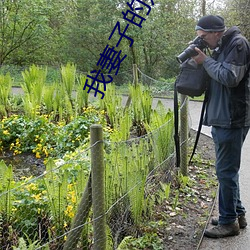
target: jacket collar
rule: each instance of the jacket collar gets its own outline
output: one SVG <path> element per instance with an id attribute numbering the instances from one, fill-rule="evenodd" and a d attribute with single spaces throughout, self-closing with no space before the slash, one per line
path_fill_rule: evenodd
<path id="1" fill-rule="evenodd" d="M 242 33 L 241 32 L 240 29 L 236 26 L 234 26 L 225 31 L 224 35 L 222 37 L 220 42 L 219 40 L 219 44 L 218 47 L 214 49 L 213 54 L 213 58 L 217 58 L 218 56 L 221 52 L 223 48 L 224 47 L 228 44 L 229 40 L 230 42 L 232 38 L 233 37 L 237 35 Z"/>
<path id="2" fill-rule="evenodd" d="M 221 47 L 222 47 L 230 41 L 232 37 L 236 35 L 241 34 L 241 33 L 240 29 L 236 26 L 234 26 L 230 28 L 226 31 L 225 32 L 222 38 Z"/>

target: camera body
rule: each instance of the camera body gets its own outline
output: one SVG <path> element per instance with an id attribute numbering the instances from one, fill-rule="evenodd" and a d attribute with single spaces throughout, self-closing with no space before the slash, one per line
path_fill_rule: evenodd
<path id="1" fill-rule="evenodd" d="M 187 59 L 196 55 L 198 55 L 199 54 L 195 51 L 195 47 L 200 48 L 198 49 L 202 50 L 206 48 L 207 48 L 207 44 L 201 37 L 197 36 L 183 52 L 177 56 L 177 59 L 179 63 L 182 63 L 187 60 Z"/>

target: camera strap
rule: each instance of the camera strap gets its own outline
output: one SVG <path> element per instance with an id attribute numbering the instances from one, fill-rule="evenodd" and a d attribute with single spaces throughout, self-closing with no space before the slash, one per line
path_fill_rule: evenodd
<path id="1" fill-rule="evenodd" d="M 175 130 L 174 139 L 175 143 L 176 157 L 176 167 L 179 168 L 180 166 L 180 148 L 179 131 L 179 115 L 178 108 L 179 110 L 178 101 L 178 94 L 176 86 L 176 82 L 174 85 L 174 126 Z"/>

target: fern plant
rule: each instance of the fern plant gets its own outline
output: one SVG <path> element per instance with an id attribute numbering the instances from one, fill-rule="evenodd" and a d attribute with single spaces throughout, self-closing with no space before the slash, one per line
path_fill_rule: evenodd
<path id="1" fill-rule="evenodd" d="M 25 235 L 27 240 L 27 243 L 26 240 L 22 237 L 20 237 L 18 241 L 18 246 L 13 246 L 13 250 L 31 250 L 40 249 L 40 242 L 37 240 L 33 242 L 31 241 L 33 240 L 29 239 L 29 236 L 27 235 Z M 47 245 L 42 247 L 43 250 L 49 250 L 49 246 Z"/>
<path id="2" fill-rule="evenodd" d="M 41 105 L 43 94 L 44 87 L 46 80 L 47 72 L 47 68 L 44 68 L 44 69 L 34 65 L 32 65 L 29 69 L 22 72 L 24 82 L 20 84 L 24 92 L 23 103 L 24 101 L 24 109 L 26 114 L 30 117 L 34 117 L 36 116 L 36 112 L 38 112 Z"/>
<path id="3" fill-rule="evenodd" d="M 111 144 L 111 148 L 112 154 L 109 154 L 105 157 L 107 158 L 106 175 L 106 201 L 108 208 L 117 200 L 125 195 L 128 199 L 123 199 L 132 214 L 134 221 L 138 224 L 142 217 L 142 212 L 144 209 L 144 190 L 146 181 L 146 177 L 148 173 L 148 169 L 149 163 L 152 157 L 151 156 L 147 139 L 140 139 L 139 142 L 135 140 L 130 142 L 131 146 L 124 142 L 115 143 Z"/>
<path id="4" fill-rule="evenodd" d="M 152 141 L 153 148 L 156 162 L 160 163 L 167 159 L 168 156 L 173 152 L 174 142 L 172 137 L 173 133 L 174 125 L 173 116 L 173 112 L 169 110 L 169 111 L 166 110 L 163 104 L 159 101 L 156 108 L 151 114 L 151 120 L 150 124 L 145 122 L 145 126 L 148 133 L 151 133 L 150 137 Z"/>
<path id="5" fill-rule="evenodd" d="M 109 84 L 108 83 L 107 89 L 105 94 L 105 98 L 101 99 L 102 98 L 99 98 L 100 106 L 100 108 L 106 111 L 107 113 L 107 117 L 109 125 L 113 128 L 120 124 L 120 118 L 122 117 L 123 113 L 122 111 L 123 109 L 121 104 L 122 100 L 121 96 L 117 95 L 115 87 L 115 85 Z"/>
<path id="6" fill-rule="evenodd" d="M 152 96 L 149 90 L 144 88 L 142 85 L 139 84 L 134 86 L 132 85 L 129 86 L 129 90 L 131 98 L 132 103 L 131 106 L 133 117 L 133 122 L 136 127 L 137 127 L 138 135 L 140 136 L 144 134 L 145 134 L 144 127 L 144 123 L 150 123 L 152 108 Z"/>
<path id="7" fill-rule="evenodd" d="M 83 108 L 87 108 L 89 104 L 89 93 L 86 92 L 88 91 L 83 90 L 87 77 L 85 75 L 81 75 L 79 78 L 79 83 L 76 94 L 76 100 L 75 98 L 76 104 L 75 103 L 76 111 L 80 115 L 83 109 Z"/>
<path id="8" fill-rule="evenodd" d="M 59 231 L 63 228 L 63 224 L 64 212 L 66 210 L 67 202 L 67 195 L 68 179 L 66 174 L 63 174 L 56 170 L 56 166 L 53 160 L 49 159 L 46 165 L 46 169 L 47 173 L 44 179 L 44 182 L 48 195 L 50 210 L 53 218 L 57 226 L 57 230 L 59 230 Z"/>
<path id="9" fill-rule="evenodd" d="M 3 160 L 1 161 L 0 162 L 0 213 L 5 215 L 5 218 L 7 222 L 10 220 L 12 210 L 13 202 L 14 197 L 11 191 L 11 190 L 14 186 L 14 182 L 13 171 L 12 166 L 10 165 L 7 167 Z"/>
<path id="10" fill-rule="evenodd" d="M 73 64 L 69 63 L 68 62 L 66 66 L 62 66 L 61 69 L 62 86 L 63 86 L 65 90 L 67 95 L 71 102 L 72 104 L 72 92 L 74 88 L 76 79 L 76 66 Z"/>
<path id="11" fill-rule="evenodd" d="M 46 108 L 46 113 L 49 114 L 53 111 L 53 104 L 55 88 L 55 84 L 48 86 L 47 85 L 45 89 L 44 88 L 44 92 L 43 101 Z"/>
<path id="12" fill-rule="evenodd" d="M 9 107 L 8 102 L 9 102 L 8 97 L 9 97 L 11 92 L 12 80 L 9 73 L 5 75 L 0 75 L 0 115 L 8 116 L 7 115 Z"/>

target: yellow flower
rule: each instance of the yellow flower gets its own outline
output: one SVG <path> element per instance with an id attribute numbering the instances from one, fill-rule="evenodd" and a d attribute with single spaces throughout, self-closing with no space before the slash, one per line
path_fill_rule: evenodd
<path id="1" fill-rule="evenodd" d="M 23 176 L 19 178 L 26 181 L 32 180 L 30 179 L 34 178 L 32 176 L 26 177 L 27 176 Z"/>
<path id="2" fill-rule="evenodd" d="M 22 153 L 22 151 L 20 151 L 16 149 L 16 151 L 15 149 L 13 155 L 17 155 Z"/>
<path id="3" fill-rule="evenodd" d="M 40 201 L 41 199 L 41 193 L 38 194 L 34 195 L 31 196 L 37 201 Z"/>
<path id="4" fill-rule="evenodd" d="M 48 152 L 46 147 L 43 147 L 43 150 L 42 150 L 46 157 L 48 157 Z"/>
<path id="5" fill-rule="evenodd" d="M 40 153 L 38 152 L 36 152 L 36 158 L 41 158 Z"/>
<path id="6" fill-rule="evenodd" d="M 3 133 L 5 135 L 9 135 L 10 134 L 8 130 L 4 130 Z"/>
<path id="7" fill-rule="evenodd" d="M 17 211 L 17 208 L 13 207 L 12 209 L 12 213 L 13 212 Z"/>
<path id="8" fill-rule="evenodd" d="M 101 115 L 105 115 L 106 111 L 105 110 L 101 110 L 100 113 Z"/>
<path id="9" fill-rule="evenodd" d="M 76 203 L 76 196 L 74 195 L 72 195 L 71 199 L 72 203 Z"/>
<path id="10" fill-rule="evenodd" d="M 64 211 L 65 215 L 70 216 L 68 217 L 72 218 L 74 217 L 73 206 L 72 205 L 68 205 L 66 209 L 66 211 Z"/>
<path id="11" fill-rule="evenodd" d="M 26 186 L 26 189 L 29 191 L 33 191 L 37 190 L 37 185 L 33 183 L 30 183 L 30 184 Z"/>

